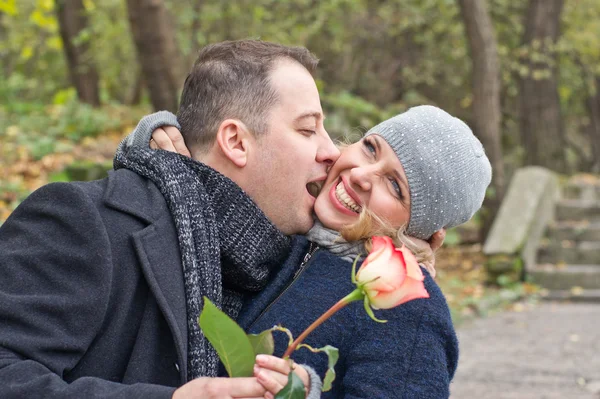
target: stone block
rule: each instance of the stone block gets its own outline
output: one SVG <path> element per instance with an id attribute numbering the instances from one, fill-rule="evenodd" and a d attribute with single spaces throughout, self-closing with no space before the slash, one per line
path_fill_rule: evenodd
<path id="1" fill-rule="evenodd" d="M 540 247 L 538 255 L 538 263 L 549 263 L 586 264 L 599 264 L 598 268 L 600 269 L 600 242 L 575 242 L 565 240 L 557 244 L 551 243 L 548 245 Z"/>
<path id="2" fill-rule="evenodd" d="M 572 221 L 577 220 L 589 220 L 596 221 L 600 220 L 600 202 L 596 201 L 574 200 L 563 200 L 558 203 L 556 211 L 556 216 L 557 220 L 568 220 Z"/>
<path id="3" fill-rule="evenodd" d="M 543 266 L 539 266 L 534 269 L 529 271 L 528 275 L 532 282 L 550 290 L 569 290 L 574 287 L 578 287 L 584 289 L 597 289 L 600 285 L 600 266 L 594 265 L 567 265 L 560 267 L 552 265 L 547 265 Z"/>
<path id="4" fill-rule="evenodd" d="M 518 170 L 511 181 L 505 197 L 483 247 L 483 252 L 488 256 L 503 254 L 510 255 L 517 255 L 523 259 L 525 270 L 533 269 L 536 264 L 537 249 L 541 238 L 548 224 L 553 220 L 555 206 L 558 196 L 558 180 L 553 172 L 541 167 L 527 167 Z"/>
<path id="5" fill-rule="evenodd" d="M 583 221 L 564 221 L 555 223 L 549 228 L 548 233 L 549 238 L 550 238 L 556 242 L 567 240 L 578 242 L 583 241 L 600 241 L 600 221 L 589 221 L 585 220 Z"/>

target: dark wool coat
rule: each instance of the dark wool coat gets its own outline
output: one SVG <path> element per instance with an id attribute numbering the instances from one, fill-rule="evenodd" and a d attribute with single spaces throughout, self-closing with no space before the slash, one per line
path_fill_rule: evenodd
<path id="1" fill-rule="evenodd" d="M 186 381 L 187 349 L 186 309 L 181 262 L 175 227 L 163 197 L 152 183 L 127 170 L 112 171 L 107 179 L 86 183 L 55 183 L 39 189 L 21 204 L 0 228 L 0 398 L 171 398 L 175 388 Z"/>
<path id="2" fill-rule="evenodd" d="M 362 303 L 358 302 L 352 303 L 337 313 L 309 335 L 305 342 L 313 347 L 332 345 L 339 349 L 340 357 L 336 367 L 337 376 L 332 390 L 323 394 L 322 398 L 447 398 L 449 394 L 449 385 L 456 369 L 458 357 L 458 344 L 447 304 L 439 288 L 428 273 L 424 271 L 426 288 L 431 298 L 414 300 L 393 309 L 374 311 L 377 318 L 389 320 L 384 324 L 376 323 L 367 316 Z M 351 282 L 351 263 L 342 259 L 323 249 L 318 250 L 300 271 L 299 267 L 308 249 L 308 241 L 303 237 L 295 237 L 290 255 L 282 269 L 273 279 L 267 288 L 246 304 L 238 319 L 243 328 L 254 334 L 278 324 L 290 329 L 296 337 L 329 308 L 355 288 Z M 326 355 L 312 353 L 305 349 L 300 349 L 291 356 L 297 363 L 311 365 L 322 377 L 328 367 Z M 276 332 L 276 354 L 282 356 L 289 340 L 285 334 Z"/>

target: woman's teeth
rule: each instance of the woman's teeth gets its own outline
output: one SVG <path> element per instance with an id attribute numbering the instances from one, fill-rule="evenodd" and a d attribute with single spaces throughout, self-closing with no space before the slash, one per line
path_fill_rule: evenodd
<path id="1" fill-rule="evenodd" d="M 362 208 L 348 195 L 342 181 L 336 186 L 335 194 L 336 192 L 336 198 L 348 209 L 354 212 L 359 213 Z"/>

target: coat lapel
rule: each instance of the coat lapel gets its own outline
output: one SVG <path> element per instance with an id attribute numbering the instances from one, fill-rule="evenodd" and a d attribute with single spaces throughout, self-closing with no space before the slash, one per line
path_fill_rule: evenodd
<path id="1" fill-rule="evenodd" d="M 147 226 L 133 234 L 133 240 L 136 252 L 140 262 L 143 274 L 165 318 L 172 333 L 177 352 L 179 368 L 182 383 L 187 382 L 187 314 L 183 273 L 176 229 L 165 201 L 155 185 L 131 171 L 123 170 L 109 172 L 108 184 L 104 199 L 106 204 L 113 208 L 132 215 L 146 222 Z"/>
<path id="2" fill-rule="evenodd" d="M 142 266 L 143 273 L 159 305 L 172 332 L 178 353 L 178 360 L 181 374 L 184 383 L 187 376 L 187 315 L 184 282 L 179 249 L 176 241 L 169 245 L 165 245 L 165 238 L 176 236 L 175 228 L 170 219 L 170 214 L 144 229 L 134 234 L 135 247 Z"/>

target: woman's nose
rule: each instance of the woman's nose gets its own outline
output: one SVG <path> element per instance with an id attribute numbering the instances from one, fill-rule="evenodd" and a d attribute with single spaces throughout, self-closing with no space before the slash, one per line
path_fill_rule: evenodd
<path id="1" fill-rule="evenodd" d="M 372 176 L 374 172 L 372 169 L 367 166 L 360 166 L 351 169 L 349 179 L 353 185 L 357 186 L 364 191 L 370 191 L 372 187 Z"/>

